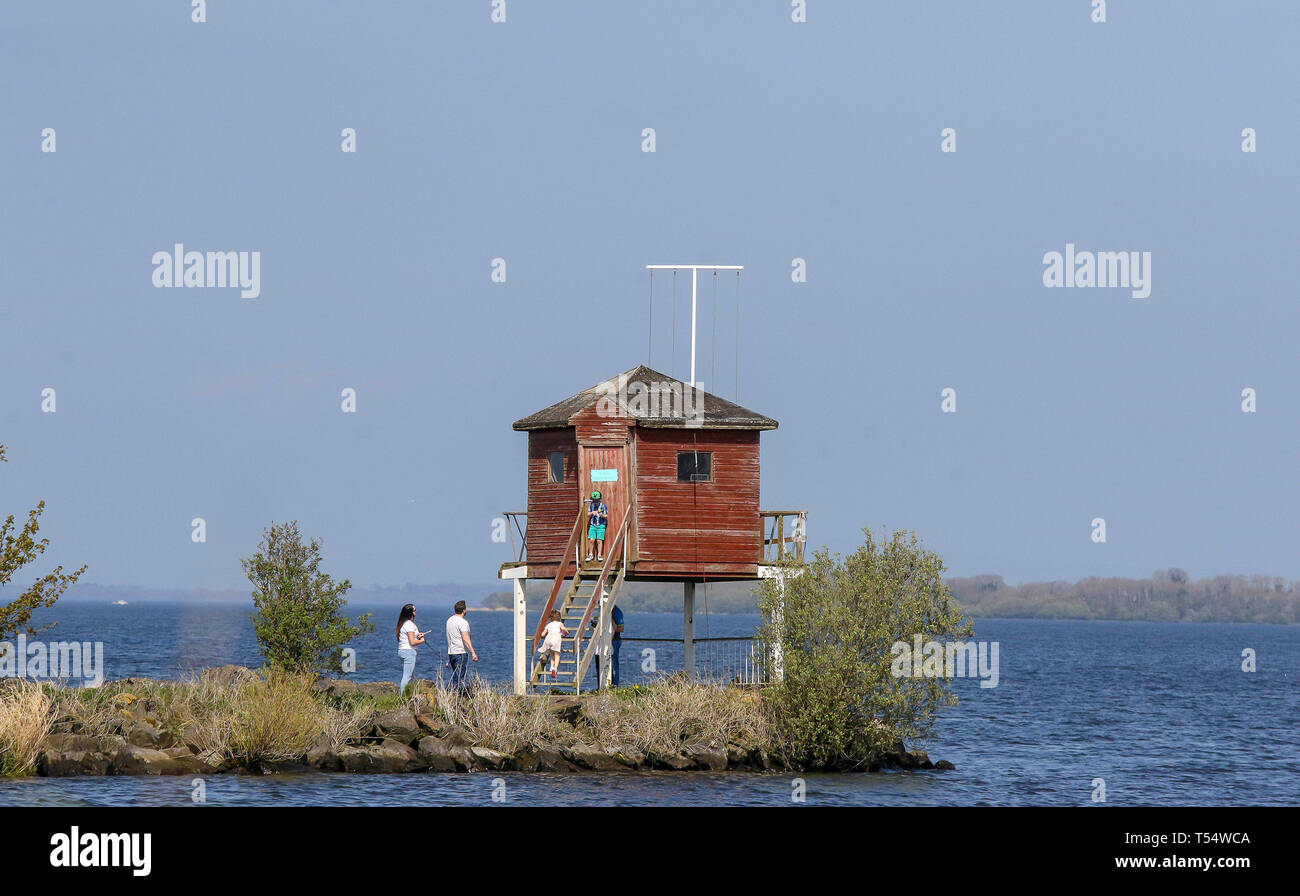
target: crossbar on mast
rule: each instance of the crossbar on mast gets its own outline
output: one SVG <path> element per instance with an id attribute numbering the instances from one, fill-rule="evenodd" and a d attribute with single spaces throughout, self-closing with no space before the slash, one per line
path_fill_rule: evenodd
<path id="1" fill-rule="evenodd" d="M 732 265 L 683 264 L 679 265 L 646 265 L 646 270 L 692 270 L 692 316 L 691 339 L 691 364 L 690 385 L 693 389 L 697 387 L 695 376 L 696 350 L 697 275 L 699 269 L 714 270 L 743 271 L 744 266 Z"/>

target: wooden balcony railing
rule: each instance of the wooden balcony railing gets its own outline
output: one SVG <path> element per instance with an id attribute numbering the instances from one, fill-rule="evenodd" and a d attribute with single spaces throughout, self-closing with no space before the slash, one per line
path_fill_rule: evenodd
<path id="1" fill-rule="evenodd" d="M 806 521 L 807 511 L 795 510 L 771 510 L 759 512 L 764 537 L 760 551 L 759 562 L 763 564 L 797 562 L 803 562 L 806 539 Z M 786 520 L 787 516 L 792 518 L 788 526 Z"/>
<path id="2" fill-rule="evenodd" d="M 510 540 L 512 556 L 515 558 L 514 562 L 521 563 L 525 561 L 527 546 L 527 511 L 506 511 L 501 514 L 507 520 L 507 532 Z M 518 547 L 516 550 L 516 532 L 519 537 Z"/>

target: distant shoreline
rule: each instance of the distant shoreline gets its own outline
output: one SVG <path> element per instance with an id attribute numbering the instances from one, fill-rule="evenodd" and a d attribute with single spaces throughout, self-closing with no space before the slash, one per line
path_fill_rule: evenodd
<path id="1" fill-rule="evenodd" d="M 1074 621 L 1117 621 L 1300 624 L 1300 581 L 1268 576 L 1222 575 L 1195 581 L 1179 568 L 1161 570 L 1144 579 L 1088 577 L 1073 583 L 1062 581 L 1009 584 L 1000 576 L 992 574 L 945 579 L 955 599 L 972 619 L 1020 619 Z M 470 612 L 513 612 L 513 597 L 500 581 L 482 585 L 455 583 L 354 587 L 347 597 L 350 606 L 414 603 L 432 611 L 466 600 Z M 164 588 L 78 584 L 61 597 L 60 602 L 110 604 L 124 599 L 127 605 L 169 602 L 187 602 L 238 605 L 253 610 L 250 594 L 236 589 Z M 696 597 L 696 612 L 714 615 L 758 615 L 754 582 L 712 583 Z M 682 599 L 680 584 L 633 583 L 625 587 L 619 605 L 630 613 L 681 613 Z M 530 610 L 544 603 L 544 588 L 531 587 L 527 598 Z"/>
<path id="2" fill-rule="evenodd" d="M 1235 619 L 1175 619 L 1087 616 L 1065 616 L 1045 614 L 1029 615 L 1022 613 L 989 613 L 964 609 L 973 620 L 1001 620 L 1055 622 L 1136 622 L 1189 625 L 1206 624 L 1243 625 L 1298 625 L 1300 621 L 1281 620 L 1277 621 L 1262 621 Z M 115 605 L 112 601 L 86 597 L 64 597 L 59 604 L 98 605 Z M 186 602 L 188 598 L 175 597 L 171 598 L 152 598 L 126 602 L 123 606 Z M 747 610 L 711 610 L 710 616 L 760 616 L 758 607 Z M 467 613 L 508 613 L 513 611 L 508 607 L 467 606 Z M 676 615 L 681 611 L 662 609 L 644 609 L 629 607 L 626 612 L 656 615 Z M 235 606 L 241 602 L 233 600 L 198 599 L 192 602 Z M 379 600 L 353 602 L 359 607 L 384 602 Z M 245 606 L 251 611 L 253 607 L 251 598 Z M 530 600 L 530 609 L 537 608 Z"/>

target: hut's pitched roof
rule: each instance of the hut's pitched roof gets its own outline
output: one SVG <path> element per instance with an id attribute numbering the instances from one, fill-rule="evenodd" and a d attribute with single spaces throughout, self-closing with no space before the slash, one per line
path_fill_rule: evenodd
<path id="1" fill-rule="evenodd" d="M 778 428 L 777 421 L 696 388 L 645 366 L 640 365 L 515 422 L 512 429 L 523 431 L 561 428 L 573 425 L 573 417 L 605 398 L 609 412 L 624 414 L 632 418 L 638 426 L 661 427 L 770 430 Z M 648 397 L 649 390 L 657 391 L 657 401 Z"/>

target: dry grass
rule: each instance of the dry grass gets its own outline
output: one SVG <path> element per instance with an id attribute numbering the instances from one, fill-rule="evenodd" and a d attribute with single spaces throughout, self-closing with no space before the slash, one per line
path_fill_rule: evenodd
<path id="1" fill-rule="evenodd" d="M 198 749 L 202 758 L 248 765 L 301 758 L 324 733 L 333 749 L 359 741 L 377 712 L 404 703 L 419 712 L 424 702 L 415 697 L 405 701 L 353 694 L 341 699 L 313 689 L 311 678 L 271 672 L 244 683 L 216 681 L 208 677 L 172 682 L 138 680 L 108 683 L 97 689 L 59 689 L 21 683 L 0 691 L 0 774 L 31 774 L 54 719 L 66 716 L 78 720 L 86 734 L 101 735 L 118 730 L 123 722 L 148 721 Z M 465 698 L 441 686 L 426 686 L 421 694 L 432 705 L 424 711 L 441 722 L 463 727 L 473 744 L 512 754 L 529 745 L 569 746 L 578 743 L 629 748 L 648 753 L 674 754 L 688 747 L 759 749 L 777 753 L 779 733 L 768 702 L 756 691 L 706 685 L 679 675 L 642 686 L 582 696 L 581 716 L 573 726 L 558 716 L 550 699 L 539 696 L 518 697 L 477 683 Z"/>
<path id="2" fill-rule="evenodd" d="M 204 676 L 185 681 L 112 683 L 101 688 L 60 692 L 60 710 L 81 721 L 87 734 L 100 735 L 112 732 L 122 719 L 149 721 L 200 749 L 200 756 L 248 764 L 298 758 L 324 732 L 335 748 L 358 736 L 374 710 L 364 704 L 340 708 L 328 705 L 312 690 L 312 677 L 271 672 L 263 677 L 241 684 L 223 683 Z"/>
<path id="3" fill-rule="evenodd" d="M 455 691 L 439 686 L 424 692 L 432 701 L 437 714 L 444 722 L 465 728 L 475 745 L 511 754 L 529 743 L 569 744 L 576 740 L 573 729 L 548 710 L 546 701 L 535 697 L 523 698 L 493 690 L 477 681 L 467 697 L 460 697 Z"/>
<path id="4" fill-rule="evenodd" d="M 331 748 L 335 750 L 361 737 L 375 714 L 374 708 L 364 703 L 358 703 L 337 707 L 329 706 L 325 708 L 325 718 L 324 733 L 328 736 Z"/>
<path id="5" fill-rule="evenodd" d="M 703 685 L 682 675 L 674 675 L 644 686 L 586 697 L 583 715 L 595 725 L 588 730 L 590 741 L 600 746 L 629 745 L 646 752 L 674 754 L 686 746 L 725 747 L 732 743 L 744 749 L 773 749 L 776 729 L 767 706 L 758 692 L 749 690 Z"/>
<path id="6" fill-rule="evenodd" d="M 303 756 L 309 747 L 326 729 L 327 709 L 316 700 L 312 688 L 313 676 L 271 672 L 266 678 L 243 686 L 229 719 L 229 732 L 224 751 L 228 757 L 244 764 L 291 759 Z"/>
<path id="7" fill-rule="evenodd" d="M 477 685 L 466 699 L 443 687 L 427 691 L 441 720 L 465 728 L 474 744 L 511 754 L 529 743 L 565 746 L 580 742 L 603 746 L 631 747 L 641 751 L 674 754 L 686 746 L 726 748 L 731 743 L 747 749 L 775 750 L 777 731 L 768 706 L 756 691 L 707 685 L 680 675 L 607 694 L 583 695 L 582 718 L 575 728 L 559 719 L 544 696 L 517 697 Z"/>
<path id="8" fill-rule="evenodd" d="M 34 773 L 37 758 L 43 747 L 55 718 L 55 701 L 40 685 L 24 681 L 7 682 L 0 694 L 0 776 L 24 776 Z"/>

